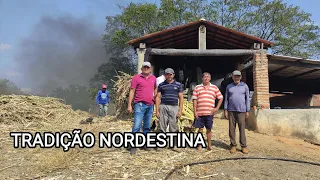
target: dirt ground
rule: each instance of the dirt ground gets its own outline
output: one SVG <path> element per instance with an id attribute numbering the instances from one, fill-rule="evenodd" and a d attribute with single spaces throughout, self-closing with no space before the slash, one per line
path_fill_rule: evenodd
<path id="1" fill-rule="evenodd" d="M 138 150 L 136 155 L 131 156 L 125 148 L 100 148 L 96 145 L 95 147 L 88 149 L 82 149 L 76 148 L 72 149 L 67 152 L 63 152 L 61 148 L 41 149 L 39 148 L 13 149 L 13 139 L 9 136 L 9 132 L 14 131 L 23 131 L 34 132 L 38 129 L 30 129 L 20 126 L 12 126 L 0 124 L 0 179 L 45 179 L 47 180 L 74 179 L 163 179 L 174 167 L 188 163 L 224 158 L 249 156 L 285 158 L 309 161 L 320 163 L 320 146 L 313 145 L 298 139 L 280 137 L 261 134 L 251 131 L 247 131 L 247 139 L 249 151 L 249 155 L 244 155 L 239 151 L 234 154 L 229 154 L 228 125 L 226 120 L 215 119 L 213 131 L 213 151 L 202 150 L 200 153 L 194 149 L 188 148 L 173 150 L 165 149 L 150 151 Z M 173 174 L 169 179 L 230 179 L 234 180 L 247 179 L 320 179 L 320 168 L 319 166 L 289 162 L 258 160 L 239 160 L 237 161 L 226 161 L 182 168 Z M 98 132 L 122 132 L 131 131 L 132 123 L 128 121 L 113 120 L 109 118 L 95 119 L 93 124 L 79 124 L 81 117 L 79 121 L 67 122 L 58 126 L 47 126 L 47 131 L 57 132 L 58 131 L 71 131 L 76 128 L 80 128 L 85 132 L 89 131 L 98 134 Z"/>

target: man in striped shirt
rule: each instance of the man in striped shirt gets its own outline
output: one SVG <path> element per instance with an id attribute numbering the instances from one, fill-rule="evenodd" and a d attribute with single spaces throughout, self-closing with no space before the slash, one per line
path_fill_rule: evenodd
<path id="1" fill-rule="evenodd" d="M 193 98 L 192 96 L 193 101 L 194 115 L 195 116 L 194 127 L 199 128 L 199 132 L 203 133 L 202 132 L 204 126 L 206 129 L 208 145 L 208 150 L 211 150 L 211 138 L 212 134 L 211 132 L 213 121 L 213 119 L 214 113 L 218 111 L 223 101 L 223 96 L 217 86 L 214 85 L 210 83 L 211 77 L 212 76 L 208 73 L 207 72 L 203 73 L 202 78 L 203 83 L 199 85 L 196 86 L 194 91 L 193 92 Z M 215 106 L 215 99 L 219 99 L 217 106 Z M 201 147 L 199 145 L 198 150 L 201 150 Z"/>
<path id="2" fill-rule="evenodd" d="M 178 118 L 182 115 L 183 105 L 183 91 L 182 84 L 174 80 L 175 73 L 173 69 L 168 67 L 165 71 L 165 76 L 166 80 L 164 82 L 160 83 L 158 87 L 158 91 L 156 99 L 156 115 L 159 119 L 159 132 L 166 132 L 167 127 L 169 124 L 169 132 L 178 132 L 177 119 Z"/>

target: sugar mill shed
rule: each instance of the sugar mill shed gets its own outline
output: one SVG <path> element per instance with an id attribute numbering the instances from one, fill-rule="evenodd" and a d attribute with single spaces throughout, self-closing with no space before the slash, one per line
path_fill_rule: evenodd
<path id="1" fill-rule="evenodd" d="M 228 83 L 232 82 L 230 74 L 236 69 L 241 71 L 243 76 L 242 81 L 246 82 L 253 93 L 252 102 L 251 106 L 264 107 L 264 112 L 260 111 L 261 118 L 259 118 L 259 113 L 255 112 L 254 126 L 262 131 L 271 127 L 274 134 L 276 130 L 280 132 L 278 126 L 283 129 L 286 120 L 279 125 L 274 123 L 264 124 L 259 122 L 262 117 L 263 113 L 278 113 L 283 115 L 276 115 L 278 119 L 285 118 L 286 113 L 292 114 L 292 112 L 285 112 L 284 109 L 297 110 L 302 111 L 302 116 L 308 110 L 313 111 L 320 106 L 318 102 L 320 91 L 320 61 L 308 59 L 270 54 L 266 53 L 268 49 L 275 45 L 269 41 L 250 35 L 227 28 L 205 20 L 201 20 L 161 31 L 145 35 L 136 39 L 131 40 L 127 43 L 135 48 L 138 56 L 138 61 L 137 72 L 139 72 L 143 61 L 150 61 L 153 66 L 153 75 L 160 76 L 165 68 L 170 67 L 176 71 L 176 79 L 183 84 L 186 89 L 192 90 L 195 84 L 201 83 L 201 73 L 206 72 L 211 73 L 212 79 L 212 83 L 218 86 L 223 93 Z M 300 128 L 316 129 L 305 136 L 316 136 L 320 142 L 320 114 L 317 110 L 318 115 L 307 112 L 310 116 L 306 119 L 319 119 L 312 122 L 317 122 L 316 127 L 312 127 L 313 123 Z M 266 121 L 270 122 L 271 116 L 268 115 Z M 301 132 L 290 132 L 284 133 L 291 133 L 301 134 Z M 281 109 L 281 113 L 275 110 Z M 289 123 L 287 126 L 295 126 Z"/>

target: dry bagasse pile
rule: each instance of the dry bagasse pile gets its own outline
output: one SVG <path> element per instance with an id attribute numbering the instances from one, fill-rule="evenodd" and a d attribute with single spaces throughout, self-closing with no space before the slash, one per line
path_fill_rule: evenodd
<path id="1" fill-rule="evenodd" d="M 60 124 L 67 121 L 79 121 L 79 118 L 86 116 L 86 112 L 80 111 L 73 111 L 71 106 L 63 104 L 61 99 L 54 98 L 50 97 L 28 96 L 14 95 L 2 95 L 0 98 L 0 123 L 3 124 L 12 125 L 17 124 L 29 126 L 35 126 L 39 127 L 49 125 L 51 126 Z"/>
<path id="2" fill-rule="evenodd" d="M 117 80 L 113 82 L 115 83 L 113 88 L 115 93 L 114 97 L 116 106 L 116 117 L 120 117 L 129 116 L 126 112 L 127 112 L 127 108 L 128 100 L 130 89 L 132 76 L 129 74 L 119 71 L 119 75 L 115 77 L 117 78 Z"/>

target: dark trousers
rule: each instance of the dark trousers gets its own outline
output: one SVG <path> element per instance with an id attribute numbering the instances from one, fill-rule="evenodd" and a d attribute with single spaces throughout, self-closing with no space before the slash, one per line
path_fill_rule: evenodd
<path id="1" fill-rule="evenodd" d="M 235 138 L 236 137 L 235 132 L 236 128 L 236 124 L 238 124 L 238 125 L 240 136 L 239 140 L 240 142 L 241 147 L 243 148 L 247 147 L 246 141 L 245 130 L 245 113 L 243 112 L 233 112 L 229 111 L 228 113 L 229 123 L 229 130 L 230 146 L 237 146 Z"/>

